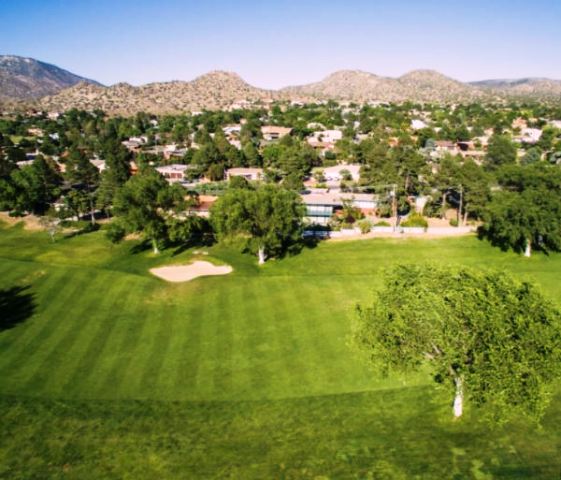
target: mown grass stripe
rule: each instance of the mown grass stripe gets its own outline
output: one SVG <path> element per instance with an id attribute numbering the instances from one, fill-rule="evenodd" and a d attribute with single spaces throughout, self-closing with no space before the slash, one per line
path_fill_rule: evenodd
<path id="1" fill-rule="evenodd" d="M 155 314 L 148 320 L 153 328 L 151 339 L 147 344 L 147 348 L 148 356 L 145 361 L 140 382 L 140 391 L 144 392 L 149 397 L 154 395 L 161 399 L 160 391 L 158 388 L 158 383 L 160 372 L 163 362 L 168 350 L 171 336 L 171 330 L 170 313 L 169 308 L 165 305 L 161 305 L 156 310 Z"/>
<path id="2" fill-rule="evenodd" d="M 309 381 L 306 365 L 302 362 L 297 347 L 299 326 L 295 324 L 295 316 L 292 310 L 294 306 L 293 300 L 295 284 L 288 278 L 278 278 L 269 283 L 269 288 L 277 291 L 278 295 L 269 297 L 271 305 L 269 309 L 272 313 L 272 319 L 275 330 L 274 337 L 277 355 L 280 363 L 277 369 L 277 378 L 275 383 L 281 383 L 277 387 L 277 395 L 287 396 L 296 388 Z"/>
<path id="3" fill-rule="evenodd" d="M 246 300 L 245 295 L 245 285 L 252 281 L 247 278 L 239 278 L 228 287 L 229 294 L 231 297 L 231 303 L 230 305 L 233 324 L 232 331 L 232 352 L 231 356 L 232 368 L 232 381 L 234 388 L 232 394 L 234 398 L 242 399 L 251 397 L 251 380 L 252 358 L 250 354 L 250 338 L 253 334 L 253 326 L 250 319 L 245 314 L 243 306 Z"/>
<path id="4" fill-rule="evenodd" d="M 33 264 L 4 260 L 0 262 L 0 289 L 7 289 L 17 285 L 22 287 L 29 286 L 29 282 L 24 282 L 25 277 L 26 277 L 37 270 L 36 266 Z"/>
<path id="5" fill-rule="evenodd" d="M 36 363 L 33 369 L 28 366 L 29 375 L 23 381 L 24 388 L 29 391 L 33 391 L 39 394 L 49 385 L 49 381 L 53 381 L 54 391 L 60 382 L 65 376 L 60 370 L 64 370 L 67 362 L 73 363 L 74 359 L 71 353 L 75 344 L 81 335 L 87 313 L 92 310 L 99 301 L 97 295 L 91 293 L 84 297 L 74 310 L 73 318 L 67 318 L 56 335 L 43 345 L 45 352 L 41 361 Z M 99 270 L 91 274 L 89 281 L 93 292 L 99 291 L 100 286 L 105 284 L 110 275 L 103 275 Z M 44 374 L 48 371 L 49 375 Z"/>
<path id="6" fill-rule="evenodd" d="M 57 294 L 50 296 L 51 300 L 44 308 L 44 303 L 39 305 L 37 315 L 34 319 L 11 346 L 8 352 L 0 356 L 0 371 L 9 371 L 5 378 L 12 378 L 17 381 L 19 372 L 26 370 L 31 362 L 44 351 L 44 346 L 55 333 L 64 321 L 64 312 L 67 311 L 72 298 L 83 286 L 79 282 L 75 282 L 69 287 L 63 288 L 74 276 L 74 272 L 61 270 L 52 277 L 47 289 L 52 293 L 58 290 Z"/>
<path id="7" fill-rule="evenodd" d="M 156 286 L 150 282 L 147 286 L 146 296 L 140 300 L 138 304 L 141 308 L 141 314 L 139 320 L 141 323 L 141 330 L 139 340 L 132 354 L 134 359 L 128 364 L 126 373 L 128 393 L 127 396 L 134 398 L 146 398 L 148 394 L 153 395 L 156 390 L 146 391 L 146 383 L 148 373 L 153 367 L 154 360 L 151 345 L 154 349 L 158 349 L 154 344 L 161 328 L 164 315 L 161 304 L 155 300 L 162 290 L 161 284 Z"/>
<path id="8" fill-rule="evenodd" d="M 235 320 L 232 315 L 232 298 L 230 289 L 221 287 L 222 295 L 218 296 L 217 310 L 223 313 L 217 317 L 214 323 L 215 330 L 214 337 L 215 338 L 213 356 L 215 360 L 215 365 L 213 375 L 214 397 L 224 399 L 231 398 L 232 392 L 236 389 L 232 381 L 233 366 L 232 361 L 233 323 Z M 220 284 L 228 283 L 228 280 L 220 279 Z"/>
<path id="9" fill-rule="evenodd" d="M 134 304 L 122 325 L 117 325 L 114 335 L 117 350 L 110 368 L 107 372 L 104 380 L 100 386 L 100 391 L 111 391 L 113 395 L 119 396 L 124 395 L 129 391 L 130 377 L 126 376 L 127 368 L 129 364 L 135 361 L 134 353 L 142 340 L 142 332 L 146 323 L 146 315 L 150 313 L 141 302 L 134 302 L 139 291 L 143 299 L 150 289 L 150 284 L 145 284 L 134 289 L 134 293 L 129 289 L 127 294 L 123 301 L 124 305 Z"/>
<path id="10" fill-rule="evenodd" d="M 120 302 L 124 295 L 131 287 L 130 280 L 125 276 L 112 277 L 112 288 L 102 296 L 102 304 L 91 317 L 87 327 L 82 331 L 83 341 L 80 351 L 75 353 L 76 361 L 72 363 L 73 368 L 68 371 L 62 390 L 70 396 L 84 394 L 89 391 L 88 385 L 92 377 L 97 377 L 97 364 L 104 361 L 101 353 L 119 320 Z"/>
<path id="11" fill-rule="evenodd" d="M 222 314 L 221 310 L 216 308 L 217 305 L 222 305 L 220 298 L 223 292 L 215 288 L 211 288 L 205 283 L 205 292 L 201 299 L 208 307 L 205 312 L 204 321 L 201 327 L 200 343 L 194 348 L 199 348 L 204 352 L 208 352 L 213 349 L 214 343 L 219 339 L 216 335 L 217 331 L 216 329 L 218 320 Z M 216 391 L 214 383 L 214 370 L 216 367 L 216 359 L 207 353 L 199 358 L 199 363 L 197 371 L 196 384 L 197 393 L 203 398 L 214 398 Z"/>
<path id="12" fill-rule="evenodd" d="M 182 391 L 189 392 L 194 392 L 201 354 L 203 354 L 200 347 L 201 341 L 201 327 L 205 319 L 204 313 L 205 311 L 203 302 L 186 302 L 180 306 L 181 316 L 184 320 L 180 344 L 180 353 L 179 362 L 175 374 L 175 383 Z"/>
<path id="13" fill-rule="evenodd" d="M 131 309 L 133 305 L 137 305 L 139 299 L 138 294 L 137 285 L 129 280 L 124 287 L 123 293 L 116 299 L 111 311 L 115 312 L 112 316 L 112 321 L 109 326 L 110 333 L 101 332 L 103 343 L 98 355 L 98 360 L 93 364 L 92 369 L 96 373 L 89 378 L 85 387 L 89 396 L 96 398 L 115 398 L 117 395 L 117 389 L 118 385 L 109 385 L 104 382 L 106 378 L 112 370 L 114 364 L 123 352 L 120 351 L 119 346 L 123 339 L 129 332 L 129 328 L 135 324 L 136 320 L 132 315 Z"/>
<path id="14" fill-rule="evenodd" d="M 293 310 L 292 315 L 299 326 L 298 337 L 294 339 L 298 344 L 298 354 L 301 362 L 307 366 L 306 381 L 302 381 L 300 387 L 296 390 L 299 395 L 316 394 L 315 389 L 319 386 L 323 387 L 325 383 L 325 367 L 329 362 L 329 353 L 327 347 L 328 340 L 322 331 L 321 324 L 324 315 L 322 310 L 329 307 L 316 301 L 319 292 L 316 285 L 312 286 L 305 283 L 292 291 Z M 309 308 L 311 304 L 315 305 L 313 311 Z"/>
<path id="15" fill-rule="evenodd" d="M 263 303 L 266 296 L 270 294 L 266 286 L 268 282 L 258 279 L 252 279 L 245 283 L 243 289 L 243 295 L 245 299 L 243 303 L 242 312 L 251 326 L 251 334 L 248 338 L 248 350 L 247 354 L 250 356 L 253 367 L 251 371 L 251 386 L 252 398 L 258 399 L 267 397 L 267 392 L 270 387 L 271 382 L 274 382 L 274 373 L 269 364 L 270 360 L 269 349 L 270 349 L 269 326 L 270 319 L 267 314 L 266 310 L 263 310 Z"/>
<path id="16" fill-rule="evenodd" d="M 187 334 L 185 328 L 184 310 L 179 304 L 181 299 L 174 299 L 168 306 L 169 313 L 167 319 L 169 331 L 169 342 L 167 348 L 167 353 L 162 359 L 157 382 L 158 388 L 164 398 L 173 397 L 173 392 L 177 389 L 176 382 L 177 372 L 180 368 L 182 353 L 181 349 L 182 345 L 182 336 Z"/>

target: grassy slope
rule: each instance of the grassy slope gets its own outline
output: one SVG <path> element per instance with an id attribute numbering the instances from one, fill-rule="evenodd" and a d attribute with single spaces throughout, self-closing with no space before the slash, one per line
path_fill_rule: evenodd
<path id="1" fill-rule="evenodd" d="M 14 328 L 0 332 L 0 389 L 4 414 L 0 426 L 10 440 L 0 445 L 0 476 L 122 477 L 128 471 L 132 478 L 176 475 L 224 478 L 311 477 L 330 474 L 337 478 L 359 478 L 391 468 L 408 477 L 415 473 L 425 478 L 445 478 L 455 470 L 463 475 L 491 472 L 512 478 L 524 478 L 529 473 L 546 478 L 561 473 L 560 439 L 553 429 L 537 432 L 522 424 L 491 432 L 476 423 L 449 423 L 448 400 L 434 393 L 425 377 L 374 379 L 345 346 L 354 302 L 367 299 L 379 281 L 379 270 L 398 261 L 431 260 L 500 267 L 539 281 L 551 298 L 561 298 L 561 286 L 556 281 L 561 271 L 561 256 L 536 256 L 529 260 L 495 250 L 473 238 L 424 241 L 385 240 L 326 244 L 259 269 L 252 258 L 218 248 L 210 249 L 211 257 L 232 264 L 236 271 L 231 276 L 200 279 L 189 284 L 169 285 L 145 273 L 154 264 L 186 261 L 193 256 L 189 250 L 174 257 L 170 250 L 157 259 L 146 251 L 131 253 L 132 243 L 110 248 L 100 231 L 49 244 L 44 234 L 29 234 L 17 227 L 0 231 L 0 288 L 29 285 L 37 307 L 32 318 Z M 561 402 L 554 402 L 547 423 L 561 420 Z"/>

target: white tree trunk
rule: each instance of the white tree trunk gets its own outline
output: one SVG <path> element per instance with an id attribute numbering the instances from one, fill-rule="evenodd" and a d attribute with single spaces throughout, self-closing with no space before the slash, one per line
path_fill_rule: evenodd
<path id="1" fill-rule="evenodd" d="M 524 255 L 526 257 L 530 257 L 531 255 L 531 241 L 528 239 L 527 238 L 526 245 Z"/>
<path id="2" fill-rule="evenodd" d="M 266 259 L 264 247 L 259 247 L 258 252 L 258 263 L 259 265 L 263 265 L 264 264 Z"/>
<path id="3" fill-rule="evenodd" d="M 454 417 L 457 418 L 461 417 L 463 413 L 463 401 L 464 397 L 463 390 L 463 380 L 459 377 L 455 377 L 454 381 L 456 386 L 456 391 L 453 408 L 454 413 Z"/>
<path id="4" fill-rule="evenodd" d="M 154 254 L 158 254 L 160 253 L 157 242 L 156 240 L 152 240 L 153 252 Z"/>

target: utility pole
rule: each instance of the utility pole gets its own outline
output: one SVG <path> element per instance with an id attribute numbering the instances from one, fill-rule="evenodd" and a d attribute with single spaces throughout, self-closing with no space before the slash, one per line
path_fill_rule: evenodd
<path id="1" fill-rule="evenodd" d="M 457 217 L 458 225 L 458 226 L 462 226 L 462 220 L 463 200 L 463 189 L 462 185 L 459 185 L 460 200 L 459 202 L 458 219 Z"/>
<path id="2" fill-rule="evenodd" d="M 395 184 L 393 185 L 392 186 L 392 190 L 390 194 L 392 198 L 392 215 L 395 219 L 393 228 L 394 232 L 396 231 L 397 227 L 397 185 Z"/>

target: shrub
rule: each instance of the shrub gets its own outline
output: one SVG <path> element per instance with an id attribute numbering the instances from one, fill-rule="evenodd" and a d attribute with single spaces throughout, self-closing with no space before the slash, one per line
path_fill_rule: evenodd
<path id="1" fill-rule="evenodd" d="M 93 224 L 90 222 L 89 222 L 85 224 L 80 231 L 82 233 L 89 233 L 94 232 L 100 229 L 100 225 L 97 223 Z"/>
<path id="2" fill-rule="evenodd" d="M 428 223 L 426 219 L 420 214 L 416 213 L 412 213 L 407 217 L 405 221 L 401 222 L 401 227 L 405 227 L 428 228 Z"/>
<path id="3" fill-rule="evenodd" d="M 120 242 L 126 236 L 126 231 L 124 227 L 118 223 L 114 222 L 110 224 L 105 233 L 106 238 L 115 244 Z"/>
<path id="4" fill-rule="evenodd" d="M 387 218 L 392 216 L 392 210 L 390 205 L 387 204 L 383 204 L 379 206 L 377 211 L 378 215 L 378 216 Z"/>
<path id="5" fill-rule="evenodd" d="M 392 225 L 388 222 L 383 220 L 378 222 L 373 226 L 378 227 L 388 227 Z"/>
<path id="6" fill-rule="evenodd" d="M 455 218 L 452 219 L 451 218 L 449 222 L 450 226 L 454 227 L 458 227 L 458 220 Z"/>
<path id="7" fill-rule="evenodd" d="M 372 222 L 369 220 L 365 219 L 358 222 L 358 225 L 362 234 L 366 234 L 370 232 L 372 227 Z"/>

